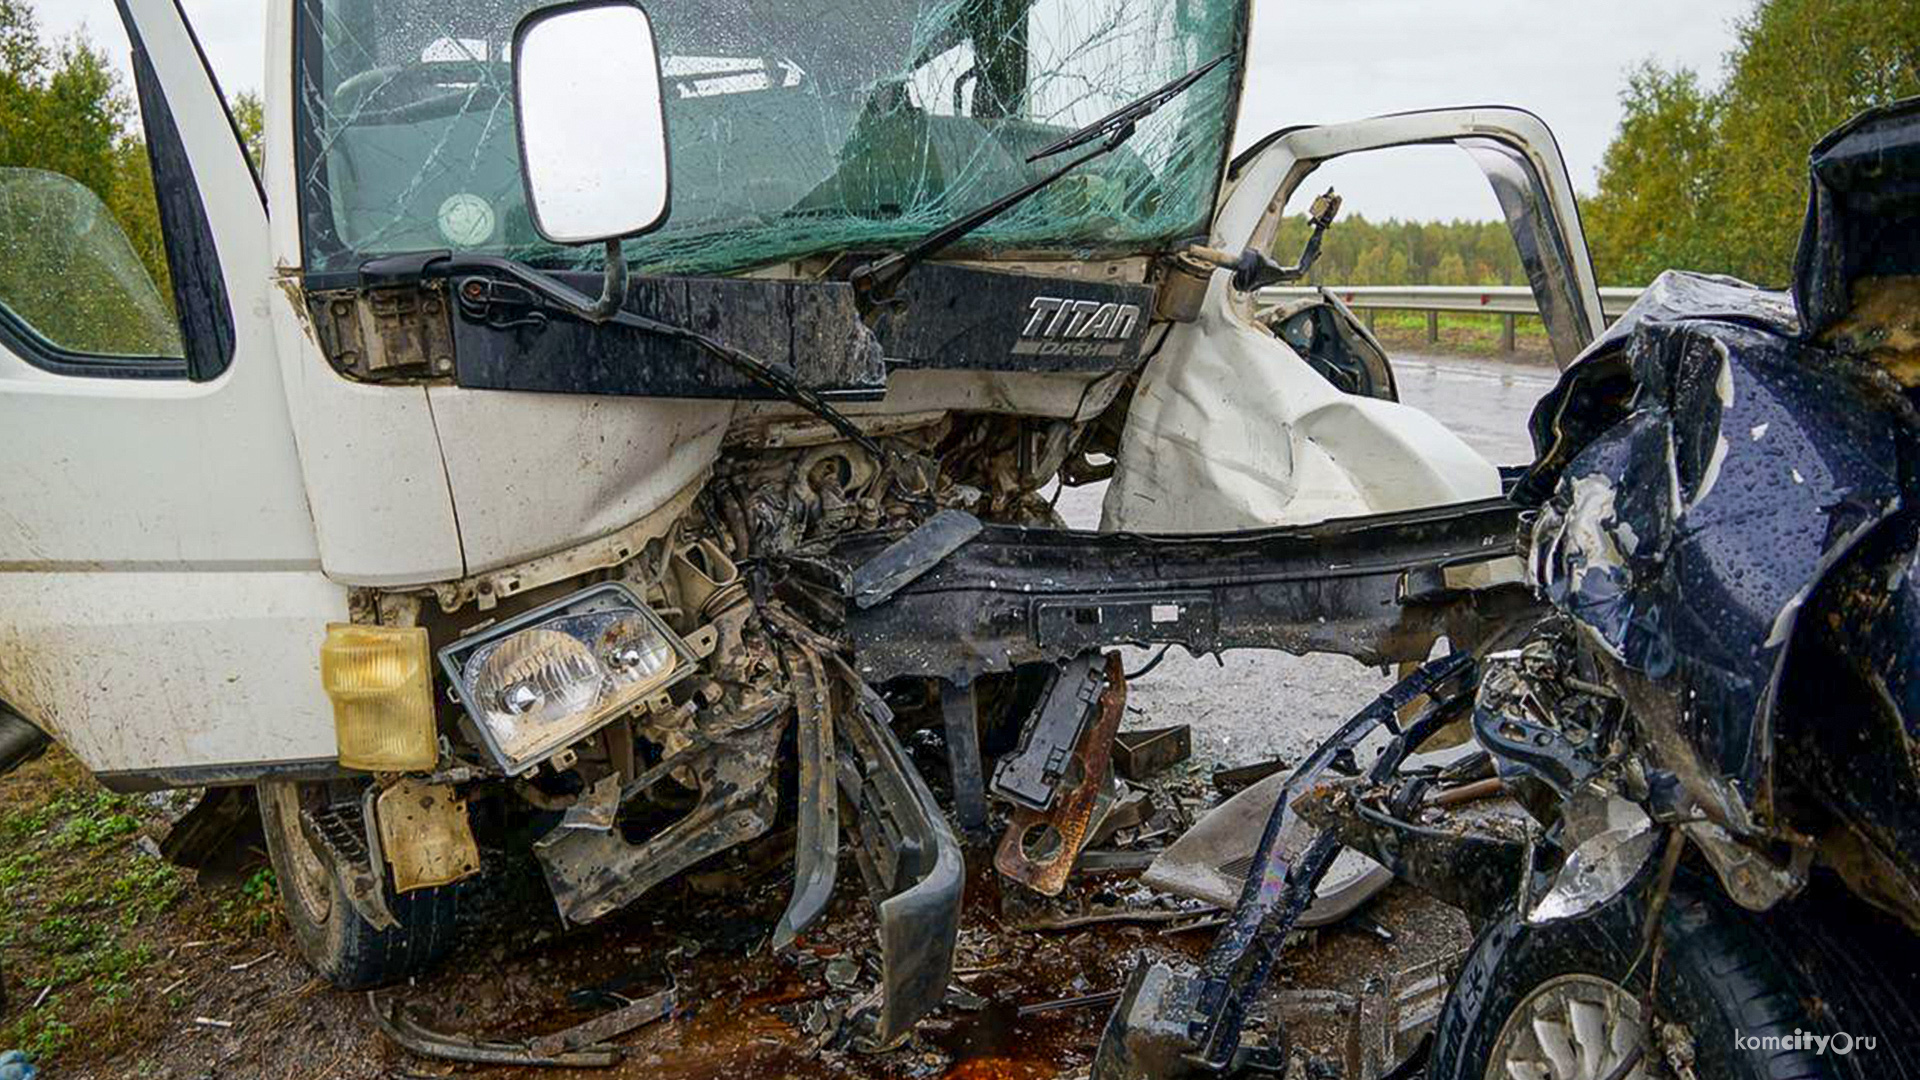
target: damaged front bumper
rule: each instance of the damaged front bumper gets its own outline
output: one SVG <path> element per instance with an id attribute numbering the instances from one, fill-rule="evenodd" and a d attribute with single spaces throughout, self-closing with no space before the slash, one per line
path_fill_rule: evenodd
<path id="1" fill-rule="evenodd" d="M 1202 653 L 1245 647 L 1343 653 L 1373 664 L 1420 660 L 1443 634 L 1463 649 L 1529 614 L 1532 601 L 1517 587 L 1454 588 L 1457 573 L 1513 558 L 1518 512 L 1502 499 L 1248 533 L 1173 536 L 1107 535 L 983 525 L 962 512 L 941 513 L 913 533 L 865 534 L 767 559 L 751 602 L 728 609 L 753 643 L 743 651 L 737 628 L 719 627 L 715 662 L 755 652 L 760 666 L 714 673 L 725 694 L 693 679 L 679 743 L 645 768 L 624 765 L 572 798 L 534 850 L 560 913 L 574 924 L 602 918 L 705 859 L 774 830 L 780 810 L 783 760 L 795 761 L 795 879 L 789 903 L 773 931 L 776 947 L 793 949 L 826 910 L 837 881 L 843 827 L 878 915 L 880 987 L 851 1017 L 855 1046 L 873 1051 L 898 1045 L 946 997 L 960 924 L 965 865 L 958 836 L 894 733 L 894 715 L 876 687 L 898 679 L 936 686 L 949 733 L 974 730 L 976 680 L 1039 662 L 1062 672 L 1048 698 L 1058 731 L 1033 729 L 1033 753 L 1053 764 L 1006 780 L 1019 804 L 996 863 L 1035 889 L 1056 892 L 1075 862 L 1109 770 L 1106 756 L 1124 706 L 1125 680 L 1103 646 L 1168 642 Z M 1195 1052 L 1213 1069 L 1239 1060 L 1238 1027 L 1276 949 L 1338 847 L 1288 811 L 1271 821 L 1245 898 L 1214 952 L 1203 1005 L 1215 1019 Z M 1352 747 L 1383 724 L 1416 746 L 1433 724 L 1401 731 L 1395 710 L 1459 676 L 1463 659 L 1434 663 L 1366 711 L 1296 778 L 1296 794 L 1331 771 L 1352 770 Z M 947 738 L 956 810 L 984 825 L 985 788 L 977 742 Z M 670 823 L 648 831 L 644 815 L 626 812 L 659 796 L 687 803 Z M 1053 828 L 1060 850 L 1036 855 L 1024 839 Z"/>
<path id="2" fill-rule="evenodd" d="M 626 839 L 611 812 L 591 821 L 563 821 L 534 847 L 561 913 L 572 922 L 589 922 L 618 909 L 696 862 L 767 832 L 777 812 L 776 758 L 789 715 L 800 717 L 800 827 L 794 896 L 776 930 L 776 945 L 789 946 L 825 911 L 836 880 L 840 800 L 854 809 L 849 823 L 859 839 L 854 853 L 878 912 L 882 954 L 880 999 L 854 1018 L 857 1045 L 870 1050 L 888 1049 L 903 1040 L 917 1020 L 942 1000 L 949 979 L 963 896 L 964 863 L 956 835 L 892 731 L 892 713 L 880 696 L 836 656 L 822 657 L 794 620 L 775 614 L 796 639 L 787 652 L 798 673 L 791 686 L 802 699 L 797 708 L 783 694 L 730 730 L 713 730 L 620 789 L 613 802 L 621 806 L 683 770 L 691 770 L 701 797 L 695 807 L 667 829 L 637 844 Z"/>
<path id="3" fill-rule="evenodd" d="M 917 1020 L 944 1000 L 951 973 L 963 897 L 964 863 L 958 841 L 925 781 L 920 777 L 890 729 L 892 714 L 877 693 L 845 672 L 859 699 L 846 714 L 847 743 L 858 765 L 858 777 L 845 777 L 842 786 L 859 810 L 859 863 L 878 908 L 882 953 L 882 1000 L 874 1010 L 855 1019 L 863 1047 L 887 1049 L 904 1040 Z"/>
<path id="4" fill-rule="evenodd" d="M 1178 643 L 1197 656 L 1236 647 L 1331 653 L 1378 665 L 1424 659 L 1439 636 L 1472 640 L 1532 603 L 1523 589 L 1455 589 L 1450 573 L 1514 556 L 1519 511 L 1503 498 L 1457 505 L 1255 531 L 1182 535 L 1109 534 L 989 525 L 953 549 L 947 530 L 925 527 L 900 545 L 924 543 L 930 552 L 915 573 L 895 570 L 885 602 L 850 612 L 846 623 L 859 673 L 877 683 L 900 677 L 930 677 L 965 686 L 979 676 L 1033 663 L 1059 664 L 1107 646 Z M 882 556 L 901 558 L 883 536 L 843 541 L 824 568 L 835 592 L 856 592 L 856 567 Z"/>

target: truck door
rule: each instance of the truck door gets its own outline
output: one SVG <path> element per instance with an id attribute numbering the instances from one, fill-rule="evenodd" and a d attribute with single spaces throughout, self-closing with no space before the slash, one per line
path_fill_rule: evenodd
<path id="1" fill-rule="evenodd" d="M 1288 199 L 1319 165 L 1342 156 L 1412 145 L 1454 145 L 1467 154 L 1487 177 L 1511 232 L 1559 365 L 1563 367 L 1604 328 L 1601 301 L 1578 213 L 1573 186 L 1555 137 L 1538 115 L 1509 106 L 1433 110 L 1383 116 L 1360 121 L 1279 131 L 1242 152 L 1233 164 L 1229 187 L 1214 225 L 1214 242 L 1269 247 Z"/>
<path id="2" fill-rule="evenodd" d="M 1298 524 L 1462 502 L 1500 494 L 1498 469 L 1430 416 L 1397 402 L 1342 392 L 1253 320 L 1253 297 L 1230 289 L 1226 271 L 1213 274 L 1197 320 L 1177 327 L 1140 376 L 1104 506 L 1103 529 L 1190 532 Z M 1563 367 L 1604 328 L 1600 300 L 1567 172 L 1555 139 L 1540 118 L 1519 109 L 1493 107 L 1408 113 L 1328 126 L 1284 130 L 1256 143 L 1233 162 L 1208 244 L 1223 250 L 1270 249 L 1287 201 L 1321 163 L 1343 155 L 1416 144 L 1453 144 L 1467 153 L 1488 177 L 1516 243 L 1558 362 Z"/>
<path id="3" fill-rule="evenodd" d="M 268 315 L 271 274 L 266 204 L 200 49 L 174 0 L 119 0 L 118 13 L 104 1 L 87 24 L 97 42 L 131 55 L 139 134 L 152 167 L 171 289 L 158 287 L 102 196 L 75 177 L 37 167 L 0 168 L 0 597 L 0 699 L 47 730 L 113 787 L 132 788 L 325 769 L 335 757 L 331 715 L 316 672 L 324 624 L 347 618 L 347 592 L 322 576 Z"/>

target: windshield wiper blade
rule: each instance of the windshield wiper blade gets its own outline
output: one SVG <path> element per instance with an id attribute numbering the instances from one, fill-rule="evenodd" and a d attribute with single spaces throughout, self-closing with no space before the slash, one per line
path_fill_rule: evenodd
<path id="1" fill-rule="evenodd" d="M 540 301 L 596 325 L 613 325 L 685 342 L 718 359 L 742 375 L 807 410 L 882 462 L 894 459 L 886 448 L 812 389 L 800 383 L 787 368 L 763 360 L 692 328 L 657 320 L 626 310 L 622 303 L 628 272 L 617 243 L 610 247 L 609 285 L 597 301 L 555 277 L 512 258 L 438 251 L 371 260 L 360 267 L 363 282 L 419 281 L 430 274 L 444 278 L 463 273 L 505 277 L 530 291 Z"/>
<path id="2" fill-rule="evenodd" d="M 1204 76 L 1228 60 L 1234 54 L 1230 52 L 1222 54 L 1097 120 L 1030 155 L 1025 161 L 1032 163 L 1062 153 L 1113 132 L 1127 129 L 1171 101 Z"/>
<path id="3" fill-rule="evenodd" d="M 1138 122 L 1166 104 L 1234 55 L 1229 51 L 1124 106 L 1105 117 L 1066 136 L 1028 158 L 1029 163 L 1099 140 L 1096 146 L 1035 181 L 933 231 L 903 251 L 857 266 L 848 277 L 859 303 L 869 313 L 890 298 L 900 282 L 914 266 L 1047 187 L 1085 163 L 1116 150 L 1135 134 Z"/>

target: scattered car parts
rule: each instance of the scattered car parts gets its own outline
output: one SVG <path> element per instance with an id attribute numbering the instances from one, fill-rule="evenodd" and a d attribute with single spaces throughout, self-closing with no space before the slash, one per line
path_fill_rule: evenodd
<path id="1" fill-rule="evenodd" d="M 1286 937 L 1313 899 L 1315 889 L 1340 850 L 1340 842 L 1308 824 L 1293 808 L 1294 797 L 1312 789 L 1330 772 L 1361 773 L 1353 752 L 1367 736 L 1384 726 L 1396 735 L 1365 773 L 1374 782 L 1384 781 L 1435 732 L 1455 719 L 1465 694 L 1449 685 L 1470 682 L 1475 663 L 1470 653 L 1456 652 L 1424 664 L 1364 708 L 1301 764 L 1268 817 L 1238 904 L 1195 974 L 1179 973 L 1159 961 L 1138 964 L 1104 1032 L 1093 1075 L 1097 1080 L 1222 1075 L 1238 1069 L 1282 1067 L 1287 1055 L 1283 1037 L 1253 1047 L 1242 1043 L 1242 1028 Z M 1431 702 L 1417 718 L 1402 726 L 1397 712 L 1424 696 Z"/>
<path id="2" fill-rule="evenodd" d="M 573 1027 L 519 1043 L 489 1042 L 467 1036 L 433 1032 L 409 1018 L 397 995 L 375 991 L 367 993 L 368 1009 L 380 1031 L 396 1044 L 420 1056 L 470 1064 L 558 1068 L 610 1068 L 620 1063 L 622 1050 L 605 1042 L 672 1014 L 677 993 L 670 988 L 623 1005 Z"/>
<path id="3" fill-rule="evenodd" d="M 994 859 L 995 868 L 1003 875 L 1044 895 L 1057 895 L 1064 887 L 1075 862 L 1090 838 L 1097 800 L 1111 784 L 1111 760 L 1114 738 L 1125 711 L 1126 685 L 1119 653 L 1105 653 L 1099 692 L 1089 710 L 1082 705 L 1080 688 L 1074 687 L 1071 675 L 1065 672 L 1055 688 L 1064 686 L 1086 716 L 1057 773 L 1057 787 L 1044 810 L 1022 805 L 1014 808 Z"/>
<path id="4" fill-rule="evenodd" d="M 1192 754 L 1192 726 L 1183 724 L 1170 727 L 1120 732 L 1116 735 L 1113 753 L 1114 766 L 1118 775 L 1129 780 L 1141 781 L 1187 760 Z"/>
<path id="5" fill-rule="evenodd" d="M 1189 897 L 1229 910 L 1238 902 L 1256 859 L 1264 825 L 1290 786 L 1291 773 L 1282 772 L 1240 791 L 1211 810 L 1156 857 L 1142 875 L 1141 882 L 1170 895 Z M 1357 851 L 1343 851 L 1334 861 L 1296 925 L 1304 929 L 1334 923 L 1359 907 L 1393 880 L 1393 874 Z M 1298 797 L 1301 803 L 1311 800 L 1318 788 Z"/>

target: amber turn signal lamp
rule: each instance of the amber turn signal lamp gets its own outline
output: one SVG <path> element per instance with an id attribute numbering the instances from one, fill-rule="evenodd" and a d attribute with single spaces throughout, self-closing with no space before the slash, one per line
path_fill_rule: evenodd
<path id="1" fill-rule="evenodd" d="M 427 631 L 416 627 L 389 627 L 330 623 L 321 652 L 321 678 L 334 710 L 339 762 L 342 767 L 371 772 L 429 771 L 437 764 L 438 751 Z"/>

